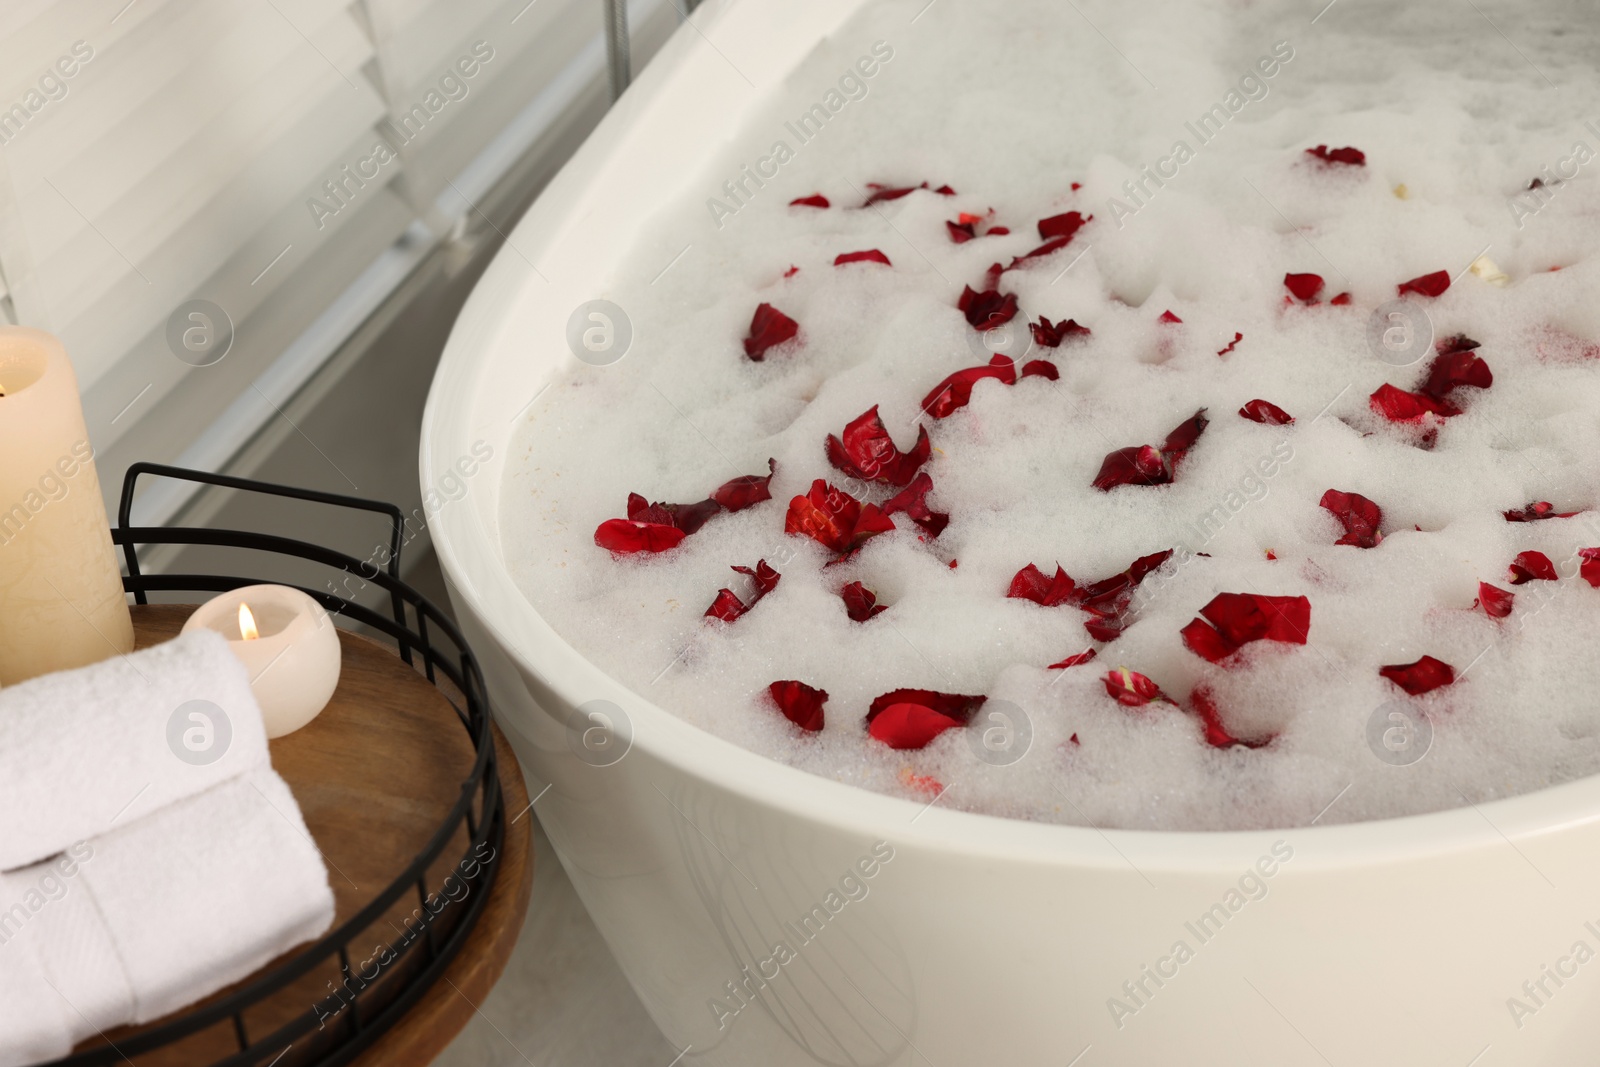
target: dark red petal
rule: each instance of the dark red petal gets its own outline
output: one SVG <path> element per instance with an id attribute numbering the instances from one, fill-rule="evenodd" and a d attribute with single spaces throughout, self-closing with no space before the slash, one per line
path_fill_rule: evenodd
<path id="1" fill-rule="evenodd" d="M 1163 312 L 1158 321 L 1162 323 L 1171 324 L 1180 324 L 1184 321 L 1176 315 L 1169 309 Z"/>
<path id="2" fill-rule="evenodd" d="M 1379 530 L 1383 517 L 1381 507 L 1362 495 L 1330 489 L 1325 492 L 1320 502 L 1320 506 L 1334 515 L 1345 529 L 1345 535 L 1334 543 L 1341 545 L 1350 545 L 1362 548 L 1373 548 L 1383 539 Z"/>
<path id="3" fill-rule="evenodd" d="M 1001 236 L 1010 234 L 1010 228 L 1002 226 L 995 226 L 986 231 L 985 236 Z"/>
<path id="4" fill-rule="evenodd" d="M 1554 509 L 1554 505 L 1545 501 L 1529 503 L 1522 509 L 1502 512 L 1507 522 L 1529 522 L 1557 518 L 1570 518 L 1579 512 L 1557 513 Z"/>
<path id="5" fill-rule="evenodd" d="M 1453 389 L 1466 386 L 1485 389 L 1492 385 L 1493 377 L 1488 365 L 1470 350 L 1455 350 L 1437 356 L 1431 364 L 1428 376 L 1420 392 L 1441 400 Z"/>
<path id="6" fill-rule="evenodd" d="M 1030 330 L 1035 342 L 1043 347 L 1057 348 L 1064 340 L 1075 337 L 1086 337 L 1090 335 L 1090 330 L 1070 319 L 1060 323 L 1053 323 L 1046 317 L 1041 317 L 1040 322 L 1030 324 Z"/>
<path id="7" fill-rule="evenodd" d="M 823 706 L 828 699 L 828 693 L 795 680 L 780 680 L 769 684 L 769 693 L 785 717 L 805 731 L 820 732 L 825 724 Z"/>
<path id="8" fill-rule="evenodd" d="M 1593 587 L 1600 588 L 1600 548 L 1580 548 L 1577 553 L 1581 560 L 1579 573 L 1581 578 Z"/>
<path id="9" fill-rule="evenodd" d="M 1441 355 L 1447 355 L 1459 352 L 1468 352 L 1481 348 L 1481 343 L 1463 334 L 1456 334 L 1437 341 L 1435 347 L 1437 352 Z"/>
<path id="10" fill-rule="evenodd" d="M 1412 292 L 1432 299 L 1442 295 L 1450 286 L 1451 280 L 1448 272 L 1441 270 L 1417 277 L 1398 285 L 1398 294 L 1402 296 Z"/>
<path id="11" fill-rule="evenodd" d="M 1520 585 L 1534 580 L 1553 581 L 1559 579 L 1553 562 L 1543 553 L 1535 551 L 1526 551 L 1518 554 L 1510 566 L 1510 585 Z"/>
<path id="12" fill-rule="evenodd" d="M 1161 454 L 1154 446 L 1144 445 L 1115 450 L 1105 457 L 1101 469 L 1092 483 L 1093 487 L 1102 491 L 1109 491 L 1114 488 L 1127 485 L 1156 486 L 1170 483 L 1171 476 L 1162 459 Z"/>
<path id="13" fill-rule="evenodd" d="M 712 494 L 712 500 L 730 512 L 736 512 L 771 498 L 770 482 L 775 472 L 775 459 L 769 458 L 769 474 L 740 476 L 725 483 Z"/>
<path id="14" fill-rule="evenodd" d="M 784 272 L 783 277 L 786 278 L 790 278 L 799 273 L 801 269 L 797 266 L 791 265 L 791 267 Z"/>
<path id="15" fill-rule="evenodd" d="M 762 361 L 769 350 L 796 337 L 798 333 L 798 323 L 771 305 L 763 302 L 757 308 L 752 319 L 748 336 L 744 341 L 744 347 L 747 357 L 754 361 Z"/>
<path id="16" fill-rule="evenodd" d="M 1283 280 L 1284 285 L 1295 298 L 1305 304 L 1309 304 L 1315 301 L 1323 289 L 1325 282 L 1321 275 L 1311 273 L 1286 273 Z"/>
<path id="17" fill-rule="evenodd" d="M 1050 607 L 1073 602 L 1077 585 L 1058 563 L 1054 577 L 1049 578 L 1032 562 L 1014 575 L 1007 594 L 1008 598 L 1025 599 L 1045 607 Z"/>
<path id="18" fill-rule="evenodd" d="M 619 553 L 649 552 L 654 553 L 663 552 L 678 545 L 688 534 L 674 526 L 645 522 L 638 522 L 622 519 L 611 519 L 601 524 L 595 532 L 595 543 L 600 547 Z"/>
<path id="19" fill-rule="evenodd" d="M 673 516 L 673 524 L 686 534 L 693 534 L 709 520 L 724 509 L 714 498 L 692 504 L 682 505 L 674 504 L 652 506 L 666 509 Z"/>
<path id="20" fill-rule="evenodd" d="M 933 190 L 934 194 L 945 196 L 953 196 L 957 195 L 955 190 L 947 184 L 945 184 Z"/>
<path id="21" fill-rule="evenodd" d="M 866 718 L 869 735 L 895 749 L 920 749 L 945 730 L 966 725 L 987 697 L 943 693 L 917 689 L 900 689 L 882 695 L 873 700 Z"/>
<path id="22" fill-rule="evenodd" d="M 893 442 L 875 405 L 846 426 L 842 438 L 831 435 L 826 439 L 825 450 L 831 465 L 851 476 L 866 481 L 876 481 L 898 487 L 907 485 L 931 454 L 931 442 L 925 427 L 919 427 L 918 440 L 909 452 L 902 453 Z"/>
<path id="23" fill-rule="evenodd" d="M 1460 409 L 1449 403 L 1423 394 L 1404 391 L 1386 382 L 1369 397 L 1369 404 L 1374 411 L 1395 422 L 1417 422 L 1429 414 L 1443 417 L 1449 417 L 1460 413 Z"/>
<path id="24" fill-rule="evenodd" d="M 841 254 L 833 261 L 836 267 L 848 264 L 862 262 L 869 262 L 881 264 L 887 266 L 892 266 L 891 261 L 884 253 L 876 249 L 867 250 Z"/>
<path id="25" fill-rule="evenodd" d="M 782 575 L 761 558 L 754 569 L 740 566 L 733 566 L 731 569 L 750 578 L 755 591 L 751 604 L 773 590 L 779 583 Z"/>
<path id="26" fill-rule="evenodd" d="M 948 526 L 949 514 L 934 512 L 926 501 L 926 495 L 933 488 L 931 478 L 926 472 L 919 472 L 904 490 L 884 503 L 881 510 L 885 516 L 903 512 L 924 531 L 927 536 L 936 538 Z"/>
<path id="27" fill-rule="evenodd" d="M 1492 618 L 1503 618 L 1509 616 L 1513 610 L 1514 594 L 1480 581 L 1478 588 L 1478 597 L 1473 606 L 1481 606 L 1487 615 Z"/>
<path id="28" fill-rule="evenodd" d="M 1363 152 L 1353 147 L 1348 146 L 1330 150 L 1327 145 L 1319 145 L 1314 148 L 1306 148 L 1306 154 L 1310 155 L 1329 165 L 1338 164 L 1353 166 L 1365 166 L 1365 156 Z"/>
<path id="29" fill-rule="evenodd" d="M 1223 726 L 1213 693 L 1207 686 L 1200 686 L 1191 692 L 1190 701 L 1203 726 L 1207 743 L 1214 747 L 1224 749 L 1236 746 L 1257 749 L 1269 744 L 1274 735 L 1259 739 L 1243 739 L 1235 737 Z"/>
<path id="30" fill-rule="evenodd" d="M 868 189 L 872 191 L 862 207 L 866 207 L 883 202 L 888 202 L 900 199 L 919 189 L 928 189 L 928 183 L 924 182 L 916 186 L 900 187 L 888 187 L 875 183 L 868 183 Z"/>
<path id="31" fill-rule="evenodd" d="M 992 288 L 979 293 L 966 285 L 957 305 L 974 329 L 984 332 L 998 328 L 1011 320 L 1018 312 L 1018 297 L 1014 294 L 1002 294 Z"/>
<path id="32" fill-rule="evenodd" d="M 1037 225 L 1040 237 L 1045 240 L 1058 239 L 1070 240 L 1093 216 L 1085 217 L 1078 211 L 1071 211 L 1040 220 Z"/>
<path id="33" fill-rule="evenodd" d="M 1097 655 L 1097 651 L 1091 648 L 1083 652 L 1069 656 L 1057 663 L 1052 664 L 1046 669 L 1067 669 L 1093 661 Z"/>
<path id="34" fill-rule="evenodd" d="M 1222 349 L 1217 352 L 1219 357 L 1225 356 L 1233 351 L 1237 345 L 1243 338 L 1242 332 L 1236 332 L 1232 340 Z"/>
<path id="35" fill-rule="evenodd" d="M 1173 554 L 1173 550 L 1168 549 L 1137 558 L 1126 570 L 1107 578 L 1082 586 L 1077 601 L 1081 606 L 1106 614 L 1116 614 L 1127 605 L 1114 602 L 1120 595 L 1129 593 L 1149 575 L 1162 566 Z"/>
<path id="36" fill-rule="evenodd" d="M 1268 596 L 1249 593 L 1223 593 L 1216 596 L 1200 610 L 1200 615 L 1215 626 L 1225 641 L 1236 647 L 1255 640 L 1269 640 L 1302 645 L 1306 643 L 1310 624 L 1311 607 L 1308 598 L 1301 596 Z"/>
<path id="37" fill-rule="evenodd" d="M 725 588 L 720 590 L 713 602 L 704 614 L 709 617 L 713 617 L 726 622 L 733 622 L 748 610 L 748 606 L 739 599 L 737 595 L 729 589 Z"/>
<path id="38" fill-rule="evenodd" d="M 1450 665 L 1433 657 L 1425 655 L 1412 664 L 1382 666 L 1379 670 L 1380 675 L 1390 680 L 1412 695 L 1419 695 L 1451 683 L 1455 680 L 1454 670 Z"/>
<path id="39" fill-rule="evenodd" d="M 829 200 L 819 193 L 796 199 L 790 202 L 790 206 L 799 206 L 826 209 L 831 206 Z"/>
<path id="40" fill-rule="evenodd" d="M 1291 424 L 1296 420 L 1277 405 L 1263 399 L 1253 399 L 1245 404 L 1238 412 L 1241 417 L 1259 423 L 1271 425 L 1284 425 Z"/>
<path id="41" fill-rule="evenodd" d="M 1174 473 L 1178 464 L 1187 452 L 1197 441 L 1208 425 L 1208 420 L 1205 416 L 1205 409 L 1201 408 L 1195 414 L 1170 432 L 1161 448 L 1162 456 Z"/>
<path id="42" fill-rule="evenodd" d="M 1107 693 L 1120 704 L 1130 707 L 1144 706 L 1154 701 L 1173 703 L 1150 678 L 1122 667 L 1108 673 L 1103 680 Z"/>
<path id="43" fill-rule="evenodd" d="M 1033 376 L 1043 377 L 1052 381 L 1059 380 L 1060 374 L 1055 364 L 1045 360 L 1034 360 L 1024 364 L 1020 376 L 1022 378 Z"/>
<path id="44" fill-rule="evenodd" d="M 975 228 L 973 222 L 960 222 L 946 221 L 947 231 L 953 243 L 963 244 L 976 238 Z"/>
<path id="45" fill-rule="evenodd" d="M 968 404 L 974 387 L 978 381 L 991 378 L 1001 381 L 1004 385 L 1014 385 L 1017 380 L 1017 373 L 1014 361 L 1008 356 L 995 354 L 987 366 L 970 368 L 955 372 L 947 377 L 923 399 L 922 410 L 935 419 L 942 419 Z"/>
<path id="46" fill-rule="evenodd" d="M 1343 292 L 1331 299 L 1330 304 L 1336 306 L 1349 306 L 1352 302 L 1352 295 L 1348 292 Z"/>
<path id="47" fill-rule="evenodd" d="M 1092 639 L 1107 643 L 1117 640 L 1122 634 L 1129 622 L 1120 614 L 1104 615 L 1092 612 L 1090 618 L 1083 623 L 1086 631 Z"/>
<path id="48" fill-rule="evenodd" d="M 848 617 L 857 622 L 865 622 L 886 610 L 888 606 L 878 604 L 875 593 L 865 587 L 861 581 L 845 584 L 840 594 L 845 604 Z"/>

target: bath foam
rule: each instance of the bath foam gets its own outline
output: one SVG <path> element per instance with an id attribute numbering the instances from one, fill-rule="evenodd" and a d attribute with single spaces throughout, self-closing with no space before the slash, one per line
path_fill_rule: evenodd
<path id="1" fill-rule="evenodd" d="M 927 803 L 1040 821 L 1173 830 L 1318 825 L 1433 811 L 1525 792 L 1600 771 L 1600 596 L 1585 549 L 1600 546 L 1600 193 L 1583 160 L 1600 148 L 1600 77 L 1586 62 L 1600 27 L 1581 3 L 1550 3 L 1514 18 L 1521 56 L 1447 2 L 1391 6 L 1346 0 L 1312 24 L 1301 4 L 1082 5 L 1101 36 L 1045 0 L 923 8 L 919 1 L 873 4 L 800 67 L 622 259 L 607 293 L 632 319 L 634 346 L 618 364 L 567 368 L 524 415 L 504 484 L 503 538 L 517 585 L 566 640 L 636 692 L 709 732 L 811 773 Z M 878 480 L 927 428 L 928 511 L 950 516 L 936 536 L 902 509 L 846 557 L 787 519 L 817 480 L 882 508 L 903 488 Z M 638 513 L 673 532 L 669 551 L 616 554 L 595 545 L 597 526 L 629 517 L 628 497 L 693 506 L 735 477 L 767 474 L 771 498 L 744 507 Z M 1024 715 L 1030 742 L 1018 760 L 981 759 L 985 710 L 955 705 L 948 725 L 898 698 L 868 726 L 875 699 L 899 689 L 977 697 Z M 792 154 L 735 213 L 707 213 L 726 181 L 783 141 Z M 865 468 L 840 470 L 826 444 L 876 405 L 893 451 L 874 436 Z M 1172 554 L 1101 615 L 1084 589 L 1169 549 Z M 796 333 L 752 358 L 745 343 L 761 304 L 794 321 Z M 936 418 L 923 405 L 951 374 L 985 366 L 964 404 Z M 1374 322 L 1432 331 L 1408 364 L 1372 341 Z M 784 125 L 837 90 L 849 101 L 805 144 Z M 1413 693 L 1381 668 L 1448 663 L 1453 681 Z M 1028 564 L 1074 581 L 1033 598 L 1006 595 Z M 1426 756 L 1402 766 L 1382 738 L 1431 728 Z M 1093 485 L 1119 449 L 1150 484 Z M 1089 220 L 1058 248 L 1028 259 L 1071 212 Z M 1559 576 L 1518 580 L 1512 562 L 1536 551 Z M 881 60 L 856 99 L 841 78 L 865 55 Z M 1302 644 L 1271 611 L 1308 601 Z M 790 719 L 769 687 L 787 679 L 807 686 Z M 1185 447 L 1166 447 L 1199 408 L 1207 424 Z M 762 559 L 782 577 L 758 591 L 747 574 Z M 1222 110 L 1198 137 L 1187 128 L 1216 103 Z M 725 588 L 741 606 L 704 616 Z M 1393 404 L 1419 406 L 1413 422 L 1386 417 Z"/>

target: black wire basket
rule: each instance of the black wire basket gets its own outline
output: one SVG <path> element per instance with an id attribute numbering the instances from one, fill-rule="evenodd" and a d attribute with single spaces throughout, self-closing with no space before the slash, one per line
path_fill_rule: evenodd
<path id="1" fill-rule="evenodd" d="M 53 1062 L 47 1067 L 110 1067 L 146 1058 L 223 1067 L 333 1067 L 351 1062 L 399 1020 L 443 973 L 477 924 L 498 872 L 506 830 L 506 810 L 496 761 L 486 689 L 479 668 L 458 629 L 435 605 L 398 578 L 405 523 L 401 510 L 390 504 L 141 462 L 127 471 L 113 540 L 125 553 L 125 589 L 143 606 L 151 594 L 220 593 L 262 581 L 244 574 L 145 574 L 138 553 L 156 546 L 209 546 L 258 560 L 263 553 L 281 560 L 307 561 L 340 578 L 343 588 L 377 586 L 388 596 L 387 614 L 328 590 L 298 586 L 336 617 L 358 624 L 392 641 L 397 656 L 445 694 L 476 756 L 456 800 L 407 867 L 355 914 L 319 940 L 296 951 L 223 996 L 185 1010 L 158 1025 Z M 264 533 L 194 527 L 136 527 L 131 524 L 132 499 L 141 474 L 382 515 L 389 520 L 387 563 L 382 566 L 313 544 Z M 319 1002 L 297 1001 L 306 1007 L 266 1032 L 254 1033 L 248 1021 L 254 1011 L 282 1020 L 294 984 L 300 989 L 326 973 L 338 976 L 332 991 Z M 173 1060 L 179 1048 L 204 1032 L 231 1029 L 228 1053 Z M 397 937 L 384 917 L 414 893 L 423 919 Z M 443 858 L 466 888 L 460 895 L 430 891 L 430 873 Z M 445 852 L 465 827 L 466 849 L 460 858 Z M 388 951 L 371 955 L 374 944 Z"/>

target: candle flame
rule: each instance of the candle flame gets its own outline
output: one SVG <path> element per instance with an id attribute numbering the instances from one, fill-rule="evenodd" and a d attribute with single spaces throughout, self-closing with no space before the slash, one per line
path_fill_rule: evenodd
<path id="1" fill-rule="evenodd" d="M 240 602 L 238 614 L 239 629 L 243 639 L 249 641 L 259 639 L 259 631 L 253 614 L 246 603 Z"/>

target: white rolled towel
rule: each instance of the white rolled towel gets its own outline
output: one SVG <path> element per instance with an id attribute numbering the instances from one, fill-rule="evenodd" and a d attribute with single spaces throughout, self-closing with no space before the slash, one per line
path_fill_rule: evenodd
<path id="1" fill-rule="evenodd" d="M 43 676 L 0 691 L 0 814 L 0 873 L 31 865 L 63 851 L 74 842 L 88 840 L 268 763 L 268 750 L 260 709 L 250 689 L 247 671 L 219 634 L 203 630 L 146 650 L 85 668 Z"/>
<path id="2" fill-rule="evenodd" d="M 243 978 L 285 952 L 328 931 L 336 914 L 326 869 L 287 784 L 265 767 L 177 803 L 99 839 L 78 844 L 50 862 L 0 876 L 0 1067 L 20 1067 L 65 1055 L 76 1042 L 118 1025 L 154 1021 Z"/>

